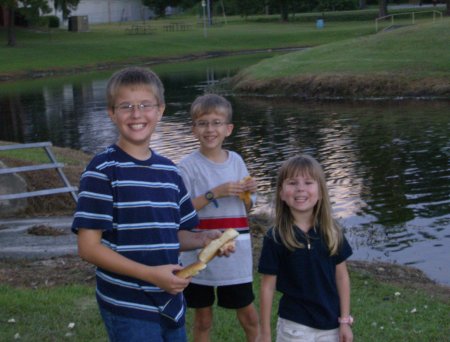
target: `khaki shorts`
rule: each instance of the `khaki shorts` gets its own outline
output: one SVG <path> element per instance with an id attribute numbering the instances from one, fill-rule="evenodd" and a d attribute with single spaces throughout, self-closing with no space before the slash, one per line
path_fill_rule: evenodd
<path id="1" fill-rule="evenodd" d="M 277 323 L 277 331 L 276 342 L 339 342 L 339 330 L 338 328 L 330 330 L 322 330 L 313 328 L 290 321 L 279 317 Z"/>

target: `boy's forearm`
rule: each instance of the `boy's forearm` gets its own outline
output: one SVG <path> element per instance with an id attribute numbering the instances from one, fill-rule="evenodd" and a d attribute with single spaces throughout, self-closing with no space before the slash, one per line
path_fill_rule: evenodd
<path id="1" fill-rule="evenodd" d="M 80 229 L 78 239 L 78 249 L 80 257 L 88 262 L 111 272 L 136 278 L 148 281 L 149 271 L 148 267 L 142 264 L 140 264 L 117 253 L 101 243 L 101 238 L 98 234 L 101 232 L 97 231 L 93 231 L 85 229 Z"/>
<path id="2" fill-rule="evenodd" d="M 180 251 L 187 251 L 202 248 L 205 246 L 205 237 L 203 233 L 187 231 L 188 230 L 182 230 L 178 231 L 178 237 L 180 244 Z"/>
<path id="3" fill-rule="evenodd" d="M 192 199 L 192 203 L 194 207 L 195 210 L 198 211 L 202 209 L 207 206 L 210 202 L 209 199 L 208 201 L 204 195 L 200 195 Z"/>

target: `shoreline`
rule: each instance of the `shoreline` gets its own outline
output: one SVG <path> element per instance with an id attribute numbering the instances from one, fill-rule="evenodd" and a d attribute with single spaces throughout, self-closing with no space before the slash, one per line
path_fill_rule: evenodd
<path id="1" fill-rule="evenodd" d="M 125 60 L 119 62 L 99 63 L 88 65 L 69 68 L 60 68 L 36 70 L 19 71 L 11 72 L 0 72 L 0 84 L 8 82 L 30 80 L 38 79 L 47 77 L 68 76 L 77 74 L 81 72 L 89 72 L 110 70 L 131 65 L 136 65 L 149 66 L 159 64 L 165 64 L 187 62 L 191 61 L 234 56 L 260 53 L 283 52 L 299 51 L 309 48 L 308 46 L 301 46 L 297 47 L 291 47 L 241 50 L 237 51 L 207 51 L 203 53 L 193 54 L 163 58 L 156 57 Z"/>
<path id="2" fill-rule="evenodd" d="M 404 75 L 370 74 L 366 75 L 358 74 L 349 74 L 301 75 L 277 78 L 257 80 L 244 72 L 240 72 L 228 81 L 229 86 L 234 92 L 245 95 L 254 94 L 261 96 L 287 96 L 305 100 L 413 100 L 450 100 L 450 81 L 444 77 L 410 79 Z"/>
<path id="3" fill-rule="evenodd" d="M 220 88 L 225 88 L 238 95 L 249 96 L 256 95 L 261 96 L 279 96 L 292 97 L 304 100 L 332 100 L 336 101 L 349 100 L 446 100 L 450 99 L 450 84 L 447 77 L 427 77 L 410 79 L 407 75 L 399 74 L 344 74 L 340 73 L 319 75 L 314 74 L 256 80 L 244 72 L 239 72 L 229 79 L 223 79 L 219 84 Z M 0 85 L 10 82 L 40 79 L 47 77 L 69 76 L 78 74 L 99 71 L 112 70 L 130 65 L 139 65 L 149 67 L 153 65 L 166 64 L 250 54 L 278 52 L 288 52 L 306 50 L 309 46 L 301 46 L 297 47 L 291 47 L 230 51 L 213 51 L 192 55 L 187 55 L 164 58 L 145 58 L 116 62 L 104 63 L 68 68 L 58 68 L 42 70 L 31 70 L 6 73 L 0 73 Z"/>
<path id="4" fill-rule="evenodd" d="M 86 277 L 86 273 L 92 272 L 92 267 L 80 259 L 77 254 L 76 237 L 70 230 L 72 215 L 50 216 L 19 219 L 18 218 L 0 219 L 0 283 L 4 282 L 14 286 L 22 285 L 27 282 L 29 278 L 33 278 L 33 274 L 40 274 L 34 281 L 35 287 L 41 277 L 45 277 L 49 284 L 59 284 L 58 279 L 62 277 L 55 270 L 60 267 L 70 270 L 72 264 Z M 445 301 L 450 302 L 450 286 L 433 280 L 422 271 L 415 267 L 379 261 L 359 260 L 348 259 L 349 271 L 358 273 L 360 276 L 372 278 L 380 282 L 414 289 L 441 296 Z M 270 224 L 270 219 L 267 215 L 249 214 L 252 238 L 254 266 L 256 268 L 264 234 Z M 23 275 L 17 276 L 18 267 L 23 270 Z"/>

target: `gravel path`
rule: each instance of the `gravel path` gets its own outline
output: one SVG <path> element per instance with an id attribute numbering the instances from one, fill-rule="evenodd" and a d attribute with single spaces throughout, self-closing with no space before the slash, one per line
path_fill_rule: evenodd
<path id="1" fill-rule="evenodd" d="M 18 219 L 0 220 L 0 259 L 43 259 L 66 255 L 76 255 L 77 251 L 76 239 L 76 235 L 71 233 L 70 229 L 72 221 L 72 216 L 64 217 L 44 217 L 28 219 Z"/>

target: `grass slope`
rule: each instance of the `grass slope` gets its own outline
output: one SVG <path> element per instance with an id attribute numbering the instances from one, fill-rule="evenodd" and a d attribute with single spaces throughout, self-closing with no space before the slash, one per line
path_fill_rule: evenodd
<path id="1" fill-rule="evenodd" d="M 346 96 L 350 95 L 373 96 L 382 96 L 388 93 L 398 96 L 436 95 L 441 96 L 450 96 L 450 18 L 434 23 L 426 23 L 348 40 L 327 44 L 299 52 L 295 52 L 267 59 L 246 69 L 236 76 L 233 83 L 237 90 L 270 92 L 274 87 L 276 92 L 280 90 L 287 93 L 310 96 Z"/>
<path id="2" fill-rule="evenodd" d="M 10 78 L 25 77 L 39 77 L 41 72 L 47 75 L 49 71 L 56 73 L 66 70 L 74 70 L 83 71 L 109 67 L 110 64 L 138 63 L 155 60 L 160 61 L 176 57 L 201 56 L 207 53 L 271 48 L 315 46 L 345 39 L 371 34 L 373 30 L 373 21 L 335 23 L 333 29 L 318 31 L 312 22 L 298 22 L 286 24 L 278 22 L 261 23 L 245 21 L 238 18 L 229 18 L 228 24 L 210 27 L 207 31 L 207 37 L 204 36 L 203 27 L 196 25 L 195 17 L 175 18 L 191 24 L 192 30 L 177 32 L 166 32 L 163 27 L 171 21 L 167 19 L 153 21 L 149 24 L 155 27 L 154 33 L 132 35 L 125 32 L 130 24 L 114 24 L 90 25 L 90 32 L 75 33 L 60 29 L 49 32 L 31 30 L 17 29 L 17 47 L 11 48 L 0 44 L 0 79 L 6 80 Z M 0 32 L 6 36 L 6 29 L 0 28 Z"/>

